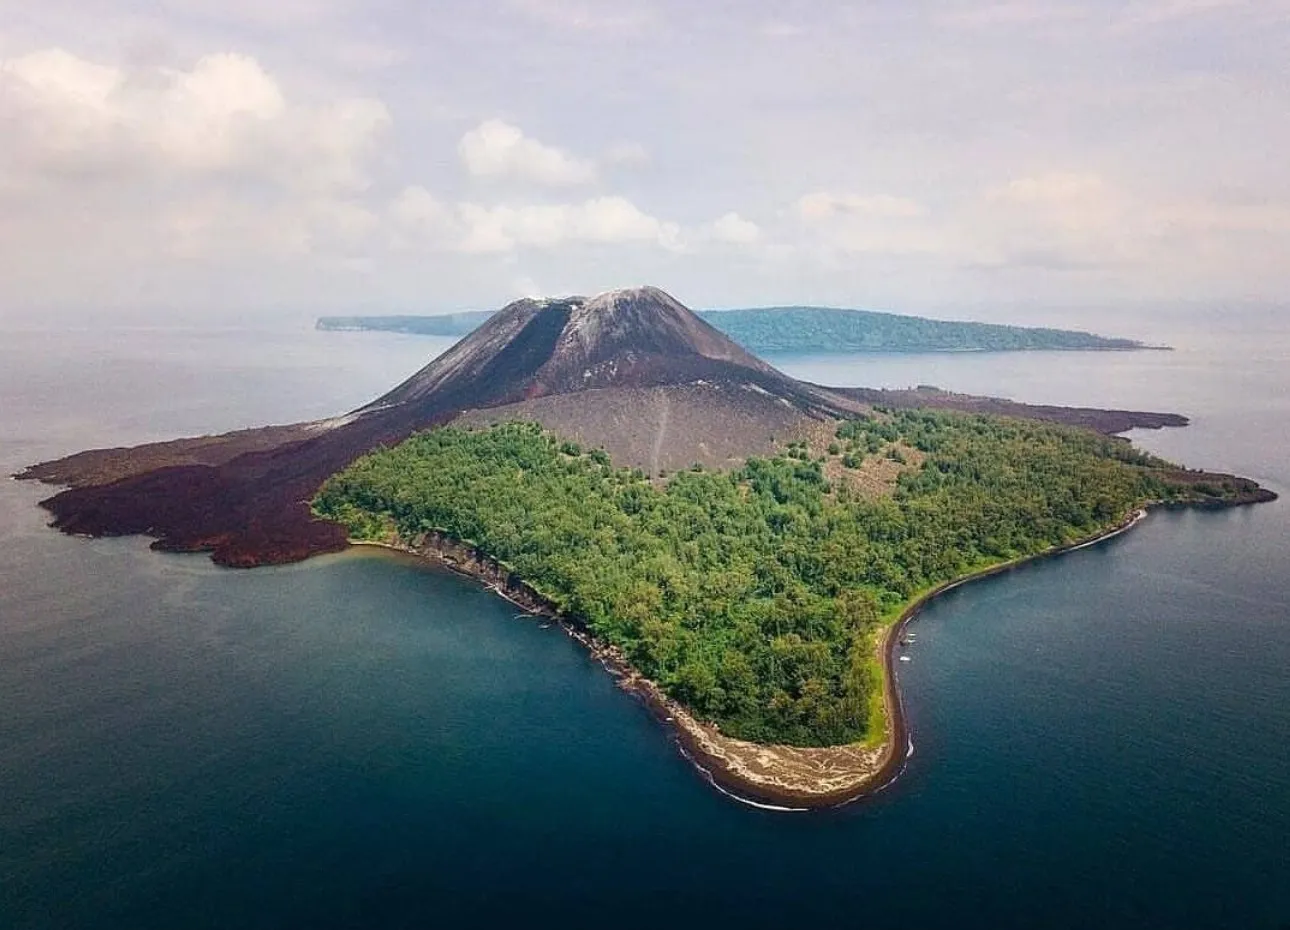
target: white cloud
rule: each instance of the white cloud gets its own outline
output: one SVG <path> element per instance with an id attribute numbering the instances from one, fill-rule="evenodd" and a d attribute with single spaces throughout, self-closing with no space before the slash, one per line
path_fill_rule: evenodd
<path id="1" fill-rule="evenodd" d="M 987 195 L 998 202 L 1069 209 L 1103 201 L 1109 196 L 1109 184 L 1097 174 L 1065 171 L 1055 171 L 1039 175 L 1015 179 L 990 191 Z"/>
<path id="2" fill-rule="evenodd" d="M 362 189 L 367 183 L 364 160 L 391 118 L 381 102 L 365 98 L 338 99 L 316 108 L 289 104 L 279 84 L 253 58 L 229 53 L 203 56 L 188 69 L 156 68 L 134 71 L 84 60 L 62 49 L 48 49 L 10 60 L 0 74 L 0 118 L 9 129 L 8 144 L 0 155 L 4 169 L 41 177 L 136 178 L 163 175 L 196 176 L 238 175 L 314 189 Z"/>
<path id="3" fill-rule="evenodd" d="M 800 197 L 793 203 L 791 213 L 799 222 L 793 234 L 801 252 L 815 256 L 827 264 L 846 259 L 838 257 L 858 254 L 893 255 L 935 254 L 947 250 L 946 235 L 941 222 L 930 217 L 928 209 L 920 203 L 906 198 L 884 194 L 866 195 L 818 191 Z"/>
<path id="4" fill-rule="evenodd" d="M 800 253 L 832 266 L 858 255 L 916 257 L 943 267 L 1046 269 L 1052 272 L 1101 268 L 1140 261 L 1151 229 L 1142 217 L 1152 215 L 1149 205 L 1134 199 L 1102 176 L 1090 172 L 1053 170 L 989 185 L 939 205 L 936 210 L 909 199 L 887 195 L 864 195 L 817 192 L 800 197 L 792 206 L 801 228 Z"/>
<path id="5" fill-rule="evenodd" d="M 1099 174 L 1055 171 L 1016 179 L 987 191 L 979 210 L 993 219 L 993 226 L 1019 225 L 1024 238 L 1036 231 L 1069 237 L 1086 237 L 1108 243 L 1108 234 L 1114 234 L 1116 227 L 1128 228 L 1134 213 L 1139 213 L 1144 207 Z"/>
<path id="6" fill-rule="evenodd" d="M 167 261 L 228 261 L 356 250 L 378 227 L 378 217 L 359 199 L 370 183 L 369 163 L 391 120 L 382 102 L 361 96 L 305 102 L 290 99 L 277 79 L 250 56 L 223 53 L 201 56 L 187 66 L 133 68 L 90 60 L 58 47 L 8 58 L 0 72 L 0 126 L 4 126 L 4 144 L 0 146 L 0 273 L 21 265 L 26 280 L 40 274 L 59 275 L 83 260 L 106 266 Z"/>
<path id="7" fill-rule="evenodd" d="M 1051 172 L 1017 179 L 991 189 L 970 207 L 978 234 L 970 244 L 979 266 L 994 268 L 1024 268 L 1069 272 L 1112 271 L 1121 274 L 1166 275 L 1175 281 L 1230 274 L 1238 269 L 1255 277 L 1274 277 L 1290 256 L 1290 203 L 1265 197 L 1223 198 L 1193 194 L 1182 196 L 1150 195 L 1089 172 Z"/>
<path id="8" fill-rule="evenodd" d="M 637 142 L 620 142 L 610 147 L 605 153 L 603 159 L 608 164 L 630 167 L 636 167 L 647 164 L 650 160 L 649 153 L 643 145 Z"/>
<path id="9" fill-rule="evenodd" d="M 498 119 L 489 119 L 468 132 L 460 140 L 458 152 L 464 167 L 475 177 L 519 180 L 550 186 L 572 186 L 592 183 L 597 175 L 592 163 L 528 137 L 517 127 Z"/>
<path id="10" fill-rule="evenodd" d="M 408 186 L 388 204 L 386 213 L 391 243 L 395 248 L 483 255 L 516 253 L 522 250 L 556 251 L 565 246 L 590 244 L 639 246 L 671 252 L 688 251 L 690 244 L 717 243 L 748 245 L 761 240 L 761 227 L 732 211 L 711 222 L 684 230 L 680 224 L 654 217 L 623 196 L 609 195 L 569 203 L 493 203 L 462 202 L 449 206 L 421 185 Z"/>
<path id="11" fill-rule="evenodd" d="M 761 237 L 762 231 L 757 224 L 744 218 L 735 212 L 729 212 L 720 217 L 710 225 L 710 237 L 717 241 L 730 244 L 747 245 L 758 241 Z"/>
<path id="12" fill-rule="evenodd" d="M 568 203 L 445 203 L 422 186 L 409 186 L 390 202 L 386 211 L 392 245 L 396 248 L 481 255 L 517 253 L 524 250 L 557 251 L 563 247 L 591 244 L 633 246 L 672 252 L 690 251 L 691 247 L 714 243 L 746 246 L 762 241 L 762 228 L 733 211 L 713 221 L 684 229 L 680 224 L 651 215 L 623 196 L 609 195 Z"/>
<path id="13" fill-rule="evenodd" d="M 459 215 L 465 227 L 465 235 L 460 246 L 462 251 L 476 253 L 509 252 L 521 247 L 549 249 L 569 243 L 645 243 L 676 251 L 681 247 L 680 229 L 677 224 L 660 220 L 645 213 L 622 196 L 604 196 L 576 204 L 498 205 L 488 207 L 469 203 L 460 204 Z"/>
<path id="14" fill-rule="evenodd" d="M 978 219 L 979 235 L 971 245 L 982 265 L 1017 264 L 1064 269 L 1087 268 L 1141 260 L 1151 209 L 1097 174 L 1072 171 L 1055 171 L 1016 179 L 990 189 L 970 208 Z"/>
<path id="15" fill-rule="evenodd" d="M 114 292 L 128 305 L 146 288 L 157 306 L 176 306 L 241 282 L 254 299 L 277 283 L 301 307 L 340 300 L 334 269 L 371 268 L 357 299 L 396 306 L 418 298 L 433 273 L 437 299 L 475 306 L 502 297 L 519 273 L 575 290 L 644 276 L 713 303 L 760 299 L 919 303 L 1020 299 L 1114 303 L 1120 298 L 1253 294 L 1277 301 L 1290 289 L 1290 171 L 1280 153 L 1290 144 L 1283 42 L 1290 0 L 1140 0 L 1096 6 L 1071 0 L 941 0 L 928 4 L 691 4 L 645 0 L 505 0 L 498 10 L 476 4 L 409 5 L 390 0 L 45 0 L 7 3 L 0 34 L 0 308 L 51 299 L 98 307 Z M 459 148 L 468 129 L 478 144 L 469 164 Z M 747 260 L 749 274 L 730 275 L 729 262 Z"/>

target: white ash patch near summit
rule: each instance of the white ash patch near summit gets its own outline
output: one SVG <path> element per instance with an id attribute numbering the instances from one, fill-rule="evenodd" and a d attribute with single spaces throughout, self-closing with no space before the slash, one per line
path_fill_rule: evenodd
<path id="1" fill-rule="evenodd" d="M 602 293 L 573 307 L 567 324 L 560 340 L 560 350 L 567 350 L 576 346 L 585 353 L 602 340 L 624 337 L 628 334 L 632 326 L 628 311 L 637 303 L 645 299 L 655 299 L 676 302 L 658 289 L 641 286 L 614 290 Z"/>

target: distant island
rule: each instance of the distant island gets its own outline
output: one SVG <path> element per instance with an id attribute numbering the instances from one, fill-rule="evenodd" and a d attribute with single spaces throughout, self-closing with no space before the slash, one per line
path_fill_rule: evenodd
<path id="1" fill-rule="evenodd" d="M 315 329 L 331 331 L 380 331 L 441 337 L 459 337 L 467 335 L 493 315 L 495 311 L 464 311 L 450 314 L 436 315 L 339 316 L 325 316 L 318 319 Z"/>
<path id="2" fill-rule="evenodd" d="M 1185 426 L 1186 418 L 1170 413 L 1037 406 L 922 387 L 901 391 L 827 387 L 796 380 L 744 349 L 665 292 L 644 286 L 586 297 L 514 301 L 393 390 L 348 414 L 324 420 L 118 449 L 92 450 L 32 467 L 18 477 L 72 486 L 43 502 L 62 531 L 92 536 L 151 535 L 158 550 L 210 552 L 219 564 L 240 567 L 289 562 L 363 543 L 405 551 L 470 576 L 527 611 L 551 616 L 648 705 L 705 775 L 729 794 L 780 807 L 833 807 L 882 788 L 902 771 L 909 741 L 896 673 L 904 626 L 931 597 L 966 581 L 1108 538 L 1129 528 L 1152 506 L 1228 507 L 1275 498 L 1248 478 L 1185 469 L 1140 451 L 1114 434 L 1128 429 Z"/>
<path id="3" fill-rule="evenodd" d="M 698 311 L 699 316 L 749 351 L 759 354 L 870 352 L 896 353 L 1047 350 L 1136 350 L 1157 348 L 1132 339 L 1106 337 L 1080 331 L 971 322 L 947 321 L 875 311 L 797 306 Z M 316 329 L 336 331 L 382 331 L 443 337 L 463 337 L 492 316 L 493 311 L 467 311 L 443 315 L 325 316 L 318 319 Z"/>

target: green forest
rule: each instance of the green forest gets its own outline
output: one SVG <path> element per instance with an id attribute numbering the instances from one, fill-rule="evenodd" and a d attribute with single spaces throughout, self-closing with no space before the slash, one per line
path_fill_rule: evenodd
<path id="1" fill-rule="evenodd" d="M 818 353 L 863 351 L 900 352 L 1132 349 L 1144 348 L 1142 343 L 1129 339 L 1101 337 L 1087 332 L 960 321 L 948 321 L 873 311 L 811 307 L 774 307 L 704 312 L 701 316 L 709 323 L 754 353 Z"/>
<path id="2" fill-rule="evenodd" d="M 772 307 L 699 312 L 702 318 L 753 353 L 816 353 L 861 351 L 892 352 L 1130 349 L 1144 348 L 1142 343 L 1129 339 L 1104 337 L 1078 331 L 941 320 L 872 311 L 810 307 Z M 368 316 L 321 317 L 316 324 L 320 330 L 373 330 L 437 336 L 465 336 L 492 315 L 490 311 L 469 311 L 441 316 Z"/>
<path id="3" fill-rule="evenodd" d="M 497 559 L 596 636 L 621 648 L 634 666 L 697 715 L 739 739 L 807 746 L 843 744 L 881 735 L 881 671 L 876 658 L 876 637 L 910 600 L 931 587 L 983 567 L 1078 540 L 1116 524 L 1144 503 L 1223 490 L 1172 485 L 1165 464 L 1120 441 L 1087 431 L 1031 421 L 912 409 L 842 423 L 828 449 L 815 456 L 800 442 L 771 459 L 752 458 L 738 470 L 717 473 L 696 467 L 661 480 L 613 465 L 603 450 L 584 450 L 531 424 L 513 423 L 475 432 L 449 426 L 415 435 L 398 446 L 368 454 L 326 482 L 313 503 L 318 515 L 343 523 L 355 539 L 416 541 L 429 531 L 440 531 Z M 863 495 L 845 477 L 872 456 L 915 457 L 886 496 Z"/>

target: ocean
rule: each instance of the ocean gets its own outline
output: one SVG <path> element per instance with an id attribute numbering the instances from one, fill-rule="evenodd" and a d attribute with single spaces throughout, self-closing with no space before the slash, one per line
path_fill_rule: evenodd
<path id="1" fill-rule="evenodd" d="M 356 552 L 254 571 L 219 570 L 204 557 L 153 553 L 143 538 L 76 540 L 48 530 L 37 502 L 50 488 L 3 480 L 0 502 L 0 928 L 263 928 L 579 926 L 961 928 L 1286 928 L 1290 910 L 1290 502 L 1219 512 L 1158 512 L 1119 539 L 956 590 L 916 620 L 917 642 L 899 668 L 915 744 L 907 773 L 886 793 L 835 812 L 784 815 L 740 805 L 710 788 L 643 709 L 567 636 L 457 577 L 392 555 Z M 0 321 L 0 471 L 74 451 L 332 415 L 367 401 L 443 350 L 447 340 L 249 323 L 234 328 L 102 325 L 77 329 Z M 1290 334 L 1275 314 L 1215 315 L 1135 322 L 1135 334 L 1176 345 L 1176 352 L 793 357 L 772 360 L 794 375 L 825 383 L 902 387 L 919 383 L 1028 401 L 1178 411 L 1194 418 L 1189 428 L 1134 434 L 1141 446 L 1189 465 L 1246 474 L 1285 494 L 1290 483 Z"/>

